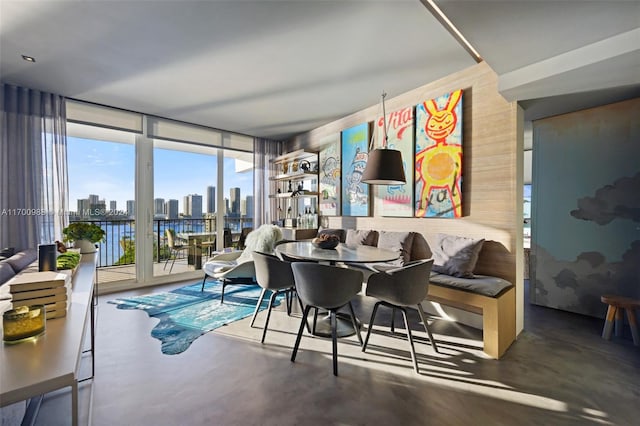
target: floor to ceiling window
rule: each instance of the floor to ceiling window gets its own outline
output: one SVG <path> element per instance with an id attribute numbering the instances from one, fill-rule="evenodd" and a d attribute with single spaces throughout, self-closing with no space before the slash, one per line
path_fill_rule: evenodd
<path id="1" fill-rule="evenodd" d="M 100 245 L 100 261 L 98 279 L 101 284 L 123 282 L 114 286 L 121 288 L 171 280 L 170 276 L 201 276 L 201 266 L 213 252 L 233 247 L 242 229 L 253 226 L 253 138 L 213 129 L 70 100 L 67 105 L 69 145 L 68 149 L 70 192 L 70 204 L 78 207 L 70 214 L 69 221 L 97 221 L 108 235 Z"/>

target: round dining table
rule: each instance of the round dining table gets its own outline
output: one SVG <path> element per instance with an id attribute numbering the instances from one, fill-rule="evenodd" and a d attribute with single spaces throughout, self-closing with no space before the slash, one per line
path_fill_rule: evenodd
<path id="1" fill-rule="evenodd" d="M 296 259 L 314 261 L 322 263 L 336 264 L 337 262 L 350 263 L 367 263 L 386 262 L 398 259 L 400 255 L 398 252 L 365 245 L 348 246 L 342 243 L 333 249 L 324 249 L 315 247 L 310 241 L 299 241 L 279 244 L 274 251 Z"/>
<path id="2" fill-rule="evenodd" d="M 342 243 L 333 249 L 323 249 L 315 247 L 311 241 L 298 241 L 279 244 L 275 249 L 276 253 L 282 254 L 294 259 L 298 259 L 302 261 L 312 261 L 334 265 L 338 262 L 347 263 L 369 263 L 386 262 L 398 259 L 400 255 L 398 252 L 365 245 L 349 246 Z M 352 335 L 356 332 L 353 327 L 349 314 L 339 312 L 336 316 L 337 322 L 337 333 L 338 337 L 342 337 Z M 326 337 L 331 337 L 330 317 L 326 316 L 318 319 L 313 328 L 312 333 L 319 336 Z M 360 327 L 360 323 L 356 317 L 356 322 Z"/>

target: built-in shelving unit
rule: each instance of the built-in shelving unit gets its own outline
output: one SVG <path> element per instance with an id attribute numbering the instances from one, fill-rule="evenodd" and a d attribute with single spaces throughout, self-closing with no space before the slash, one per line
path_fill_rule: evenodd
<path id="1" fill-rule="evenodd" d="M 318 216 L 318 177 L 319 160 L 317 152 L 311 152 L 303 150 L 298 150 L 278 157 L 271 161 L 272 171 L 276 174 L 269 179 L 276 183 L 276 191 L 268 196 L 276 201 L 276 211 L 272 214 L 283 228 L 285 233 L 285 238 L 298 239 L 312 234 L 309 230 L 317 230 Z"/>

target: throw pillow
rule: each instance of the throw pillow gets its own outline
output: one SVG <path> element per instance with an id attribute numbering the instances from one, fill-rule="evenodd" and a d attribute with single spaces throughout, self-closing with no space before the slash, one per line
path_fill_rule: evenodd
<path id="1" fill-rule="evenodd" d="M 346 245 L 353 246 L 360 245 L 364 245 L 375 246 L 375 240 L 377 236 L 377 232 L 372 230 L 358 230 L 348 229 L 345 240 Z"/>
<path id="2" fill-rule="evenodd" d="M 436 272 L 457 277 L 466 278 L 474 278 L 473 273 L 484 239 L 474 239 L 465 237 L 443 234 L 437 234 L 434 245 L 431 247 L 433 254 L 434 264 L 432 269 Z"/>
<path id="3" fill-rule="evenodd" d="M 379 248 L 385 249 L 399 253 L 400 257 L 397 259 L 387 263 L 393 265 L 402 266 L 409 262 L 411 258 L 411 252 L 414 236 L 414 232 L 394 232 L 380 231 L 377 246 Z"/>

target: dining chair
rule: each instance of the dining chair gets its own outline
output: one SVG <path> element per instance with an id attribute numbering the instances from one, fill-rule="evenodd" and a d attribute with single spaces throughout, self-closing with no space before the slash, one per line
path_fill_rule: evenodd
<path id="1" fill-rule="evenodd" d="M 166 260 L 164 265 L 163 270 L 166 269 L 169 260 L 173 260 L 170 269 L 170 273 L 171 273 L 175 260 L 179 253 L 186 251 L 190 248 L 186 245 L 180 244 L 176 242 L 176 237 L 174 229 L 166 229 L 165 234 L 167 238 L 167 244 L 170 251 L 169 256 Z"/>
<path id="2" fill-rule="evenodd" d="M 291 358 L 291 362 L 295 361 L 304 328 L 307 323 L 306 319 L 311 308 L 329 310 L 332 342 L 333 374 L 338 376 L 337 353 L 337 321 L 336 314 L 338 310 L 345 306 L 349 307 L 351 321 L 361 346 L 363 343 L 351 301 L 354 296 L 362 289 L 363 272 L 357 270 L 322 264 L 302 262 L 296 262 L 291 264 L 299 298 L 305 306 L 302 319 Z"/>
<path id="3" fill-rule="evenodd" d="M 252 253 L 256 275 L 256 280 L 258 284 L 262 289 L 261 293 L 254 312 L 250 326 L 253 327 L 255 321 L 260 309 L 262 302 L 267 291 L 271 291 L 267 313 L 262 336 L 261 343 L 264 343 L 272 308 L 278 294 L 284 292 L 286 296 L 287 314 L 291 315 L 291 307 L 292 295 L 295 290 L 295 281 L 291 267 L 291 263 L 283 261 L 274 255 L 258 252 Z M 300 305 L 301 311 L 304 311 L 301 300 L 297 298 Z"/>
<path id="4" fill-rule="evenodd" d="M 237 250 L 243 250 L 245 247 L 245 243 L 247 235 L 254 229 L 251 227 L 243 227 L 240 232 L 239 239 L 235 242 L 234 243 L 234 248 Z"/>
<path id="5" fill-rule="evenodd" d="M 421 303 L 427 296 L 431 269 L 433 264 L 433 260 L 419 260 L 398 268 L 372 274 L 367 280 L 366 295 L 374 297 L 380 300 L 374 305 L 368 328 L 367 334 L 361 351 L 365 351 L 372 331 L 377 310 L 380 305 L 392 308 L 394 315 L 396 309 L 400 310 L 403 316 L 415 371 L 419 374 L 419 369 L 411 329 L 408 321 L 406 308 L 410 306 L 416 307 L 434 350 L 438 353 L 438 348 L 430 330 Z M 392 325 L 392 333 L 395 331 Z"/>

